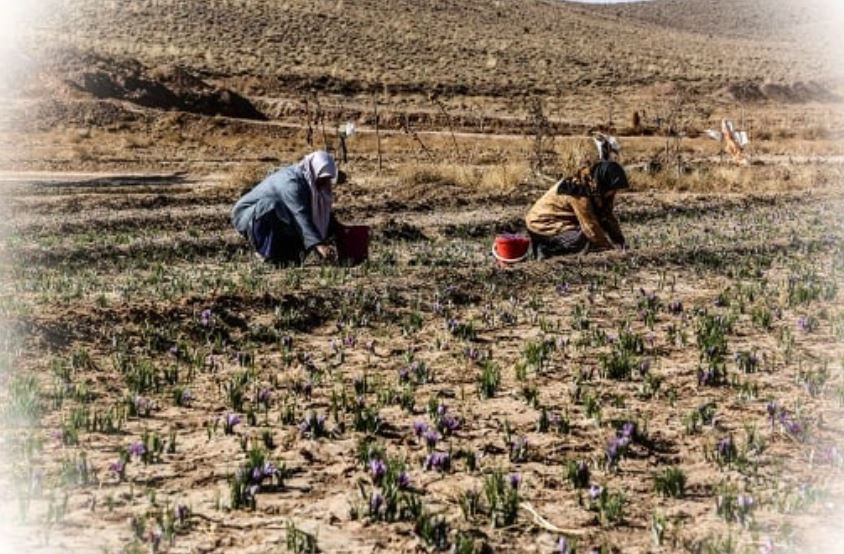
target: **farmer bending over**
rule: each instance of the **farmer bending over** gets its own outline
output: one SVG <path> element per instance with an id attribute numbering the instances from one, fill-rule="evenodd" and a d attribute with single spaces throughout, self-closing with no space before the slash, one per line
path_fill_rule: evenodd
<path id="1" fill-rule="evenodd" d="M 309 251 L 314 250 L 324 259 L 333 260 L 337 256 L 334 247 L 327 242 L 339 225 L 332 213 L 332 185 L 337 182 L 338 172 L 334 159 L 326 151 L 316 151 L 304 157 L 299 163 L 281 169 L 269 175 L 249 192 L 239 199 L 232 211 L 232 222 L 237 231 L 246 238 L 259 256 L 266 261 L 274 263 L 303 263 Z"/>
<path id="2" fill-rule="evenodd" d="M 625 172 L 619 163 L 605 158 L 597 163 L 583 167 L 575 177 L 564 179 L 555 184 L 535 203 L 526 216 L 526 223 L 532 241 L 533 255 L 539 260 L 552 256 L 613 248 L 625 248 L 625 239 L 613 211 L 616 192 L 629 186 Z"/>

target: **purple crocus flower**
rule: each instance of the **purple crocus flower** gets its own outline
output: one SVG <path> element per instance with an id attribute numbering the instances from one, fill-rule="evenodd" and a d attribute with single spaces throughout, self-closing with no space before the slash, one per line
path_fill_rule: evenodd
<path id="1" fill-rule="evenodd" d="M 423 437 L 425 441 L 428 448 L 434 448 L 437 444 L 441 437 L 435 430 L 429 430 L 424 433 Z"/>
<path id="2" fill-rule="evenodd" d="M 676 301 L 669 303 L 668 308 L 669 312 L 675 315 L 681 314 L 684 310 L 683 303 L 679 301 Z"/>
<path id="3" fill-rule="evenodd" d="M 125 461 L 121 458 L 110 464 L 109 470 L 116 474 L 119 478 L 123 478 L 125 474 L 125 470 L 126 466 Z"/>
<path id="4" fill-rule="evenodd" d="M 783 423 L 785 429 L 787 433 L 791 435 L 799 438 L 803 433 L 804 429 L 801 423 L 797 421 L 792 418 L 787 418 Z"/>
<path id="5" fill-rule="evenodd" d="M 224 422 L 224 429 L 226 433 L 231 433 L 236 425 L 237 425 L 241 422 L 241 418 L 236 414 L 230 414 L 225 415 Z"/>
<path id="6" fill-rule="evenodd" d="M 744 511 L 748 511 L 752 509 L 754 505 L 754 500 L 750 495 L 738 495 L 737 500 L 737 505 L 740 509 Z"/>
<path id="7" fill-rule="evenodd" d="M 616 466 L 621 456 L 621 452 L 625 445 L 627 444 L 622 442 L 623 439 L 614 438 L 610 442 L 606 452 L 607 462 L 610 467 Z"/>
<path id="8" fill-rule="evenodd" d="M 372 479 L 376 483 L 380 483 L 386 473 L 387 469 L 386 464 L 382 460 L 378 459 L 374 459 L 369 461 L 369 467 Z"/>
<path id="9" fill-rule="evenodd" d="M 272 392 L 269 388 L 263 388 L 258 392 L 257 399 L 258 403 L 265 405 L 268 405 L 271 399 Z"/>
<path id="10" fill-rule="evenodd" d="M 399 369 L 399 380 L 401 383 L 405 383 L 409 381 L 410 377 L 410 368 L 408 367 L 404 367 Z"/>
<path id="11" fill-rule="evenodd" d="M 424 467 L 428 470 L 447 471 L 450 467 L 450 456 L 448 453 L 436 452 L 431 452 L 426 458 L 424 462 Z"/>
<path id="12" fill-rule="evenodd" d="M 622 437 L 632 440 L 635 436 L 636 432 L 636 424 L 632 422 L 625 422 L 622 427 Z"/>
<path id="13" fill-rule="evenodd" d="M 411 479 L 409 475 L 404 471 L 399 474 L 397 480 L 398 486 L 402 489 L 406 489 L 410 487 L 411 483 Z"/>
<path id="14" fill-rule="evenodd" d="M 129 445 L 128 451 L 130 455 L 137 457 L 142 457 L 146 453 L 146 449 L 143 442 L 137 441 Z"/>
<path id="15" fill-rule="evenodd" d="M 273 464 L 269 462 L 265 462 L 263 467 L 261 468 L 262 476 L 266 478 L 267 477 L 271 477 L 277 474 L 278 472 L 277 468 Z"/>
<path id="16" fill-rule="evenodd" d="M 522 481 L 522 476 L 518 473 L 514 473 L 509 476 L 509 482 L 510 486 L 514 489 L 518 489 Z"/>
<path id="17" fill-rule="evenodd" d="M 567 282 L 563 282 L 565 283 L 558 284 L 555 289 L 558 295 L 567 295 L 570 291 L 570 286 Z"/>
<path id="18" fill-rule="evenodd" d="M 735 455 L 735 447 L 733 442 L 732 437 L 725 437 L 718 442 L 716 449 L 718 457 L 724 460 L 731 460 Z"/>
<path id="19" fill-rule="evenodd" d="M 568 542 L 565 537 L 560 537 L 557 542 L 556 547 L 555 554 L 570 554 L 570 550 Z"/>
<path id="20" fill-rule="evenodd" d="M 593 484 L 589 489 L 589 495 L 592 500 L 596 500 L 603 494 L 604 490 L 601 486 Z"/>
<path id="21" fill-rule="evenodd" d="M 811 324 L 809 319 L 805 316 L 801 316 L 798 320 L 797 325 L 798 328 L 805 333 L 811 331 Z"/>
<path id="22" fill-rule="evenodd" d="M 200 317 L 200 324 L 204 327 L 209 327 L 213 320 L 213 314 L 211 309 L 206 309 L 201 312 Z"/>
<path id="23" fill-rule="evenodd" d="M 145 413 L 149 411 L 151 404 L 149 400 L 139 395 L 134 395 L 133 401 L 134 407 L 137 413 Z"/>
<path id="24" fill-rule="evenodd" d="M 414 433 L 417 437 L 421 437 L 428 429 L 428 424 L 422 421 L 416 421 L 413 425 Z"/>
<path id="25" fill-rule="evenodd" d="M 460 428 L 461 424 L 459 420 L 450 414 L 446 414 L 440 419 L 441 427 L 450 433 L 452 433 Z"/>
<path id="26" fill-rule="evenodd" d="M 383 496 L 378 493 L 373 493 L 370 498 L 370 514 L 378 514 L 383 506 L 384 500 Z"/>
<path id="27" fill-rule="evenodd" d="M 189 404 L 194 400 L 194 396 L 192 392 L 188 389 L 184 389 L 181 393 L 181 395 L 180 399 L 183 404 Z"/>

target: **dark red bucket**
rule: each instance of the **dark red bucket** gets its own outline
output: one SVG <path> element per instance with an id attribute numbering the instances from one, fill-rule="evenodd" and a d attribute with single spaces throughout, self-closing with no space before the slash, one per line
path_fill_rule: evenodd
<path id="1" fill-rule="evenodd" d="M 356 264 L 363 262 L 368 258 L 368 254 L 370 237 L 370 227 L 361 225 L 354 225 L 350 226 L 344 226 L 339 229 L 336 235 L 336 241 L 338 257 L 341 262 Z"/>
<path id="2" fill-rule="evenodd" d="M 496 236 L 493 248 L 493 253 L 499 261 L 507 263 L 512 263 L 520 261 L 527 256 L 530 245 L 530 239 L 523 235 L 505 234 Z"/>

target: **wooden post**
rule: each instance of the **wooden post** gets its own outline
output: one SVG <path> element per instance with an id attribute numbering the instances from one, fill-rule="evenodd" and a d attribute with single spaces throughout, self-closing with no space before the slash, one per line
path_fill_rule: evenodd
<path id="1" fill-rule="evenodd" d="M 378 164 L 378 172 L 381 173 L 383 168 L 382 163 L 382 152 L 380 136 L 379 116 L 378 111 L 378 105 L 376 96 L 373 93 L 373 100 L 374 118 L 377 148 Z"/>
<path id="2" fill-rule="evenodd" d="M 311 147 L 313 146 L 313 135 L 312 120 L 310 110 L 310 106 L 307 97 L 305 97 L 304 102 L 305 107 L 307 128 L 306 135 L 306 141 L 308 146 Z"/>
<path id="3" fill-rule="evenodd" d="M 318 93 L 314 90 L 314 102 L 316 110 L 315 115 L 315 122 L 319 124 L 322 136 L 325 151 L 330 151 L 331 149 L 328 141 L 327 134 L 325 128 L 325 115 L 323 111 L 319 100 Z"/>

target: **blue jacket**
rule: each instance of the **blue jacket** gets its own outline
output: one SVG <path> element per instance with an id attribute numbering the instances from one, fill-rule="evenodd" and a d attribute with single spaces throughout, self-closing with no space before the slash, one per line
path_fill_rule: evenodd
<path id="1" fill-rule="evenodd" d="M 253 222 L 274 210 L 279 220 L 291 229 L 295 229 L 301 235 L 305 249 L 309 250 L 323 240 L 312 220 L 310 188 L 302 172 L 296 164 L 281 169 L 271 174 L 245 195 L 239 199 L 232 211 L 231 219 L 236 230 L 249 239 Z"/>

